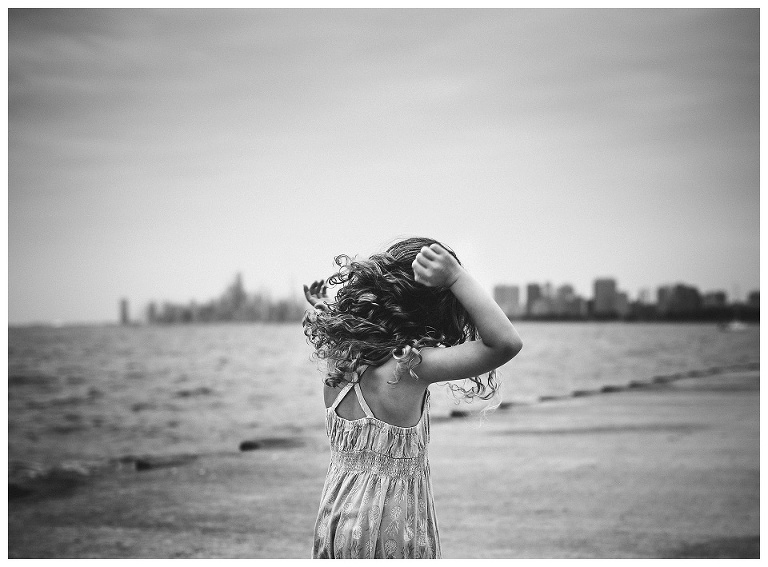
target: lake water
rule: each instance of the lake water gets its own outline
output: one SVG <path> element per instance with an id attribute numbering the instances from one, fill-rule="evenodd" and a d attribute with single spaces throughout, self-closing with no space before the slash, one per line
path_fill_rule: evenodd
<path id="1" fill-rule="evenodd" d="M 298 324 L 237 324 L 227 325 L 120 327 L 114 326 L 9 328 L 9 458 L 11 465 L 28 462 L 45 468 L 68 462 L 101 462 L 129 455 L 171 455 L 237 451 L 241 440 L 263 437 L 295 437 L 324 428 L 321 374 Z M 516 325 L 525 343 L 522 352 L 501 370 L 504 401 L 533 401 L 544 395 L 565 395 L 575 390 L 625 384 L 662 375 L 735 365 L 759 363 L 759 325 L 734 333 L 721 332 L 715 325 L 688 324 L 556 323 L 521 322 Z M 444 385 L 433 385 L 432 416 L 448 415 L 457 406 Z M 476 403 L 460 408 L 476 410 L 482 407 Z"/>

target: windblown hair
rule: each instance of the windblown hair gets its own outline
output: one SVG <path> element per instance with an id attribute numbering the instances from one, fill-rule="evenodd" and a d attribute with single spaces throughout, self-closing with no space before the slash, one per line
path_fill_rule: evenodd
<path id="1" fill-rule="evenodd" d="M 314 347 L 317 358 L 327 360 L 327 374 L 324 380 L 330 388 L 349 381 L 358 368 L 364 365 L 380 366 L 392 355 L 398 360 L 394 382 L 407 375 L 418 380 L 415 368 L 421 361 L 419 349 L 425 347 L 451 347 L 480 337 L 468 313 L 448 288 L 426 286 L 415 281 L 412 264 L 422 247 L 437 243 L 459 260 L 450 248 L 430 238 L 408 238 L 392 245 L 383 253 L 375 254 L 366 260 L 355 260 L 345 255 L 336 256 L 335 261 L 340 270 L 328 279 L 328 284 L 343 286 L 337 291 L 335 303 L 328 303 L 328 309 L 308 314 L 304 320 L 304 333 Z M 495 370 L 489 373 L 485 381 L 478 376 L 467 379 L 466 388 L 449 381 L 453 393 L 469 399 L 477 397 L 486 400 L 494 396 L 499 387 Z"/>

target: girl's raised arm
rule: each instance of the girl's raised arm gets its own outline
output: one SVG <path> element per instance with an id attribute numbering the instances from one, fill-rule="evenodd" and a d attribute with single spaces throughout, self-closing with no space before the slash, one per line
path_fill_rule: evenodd
<path id="1" fill-rule="evenodd" d="M 476 327 L 482 339 L 447 348 L 425 348 L 421 350 L 422 361 L 415 370 L 420 379 L 430 382 L 437 382 L 463 379 L 485 373 L 501 366 L 515 356 L 522 349 L 522 342 L 516 330 L 502 310 L 471 274 L 466 271 L 453 256 L 438 244 L 423 247 L 412 264 L 416 281 L 430 287 L 447 286 L 467 311 Z"/>

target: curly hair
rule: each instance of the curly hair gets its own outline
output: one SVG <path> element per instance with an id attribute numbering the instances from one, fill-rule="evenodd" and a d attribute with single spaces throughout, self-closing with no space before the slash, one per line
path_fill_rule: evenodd
<path id="1" fill-rule="evenodd" d="M 419 349 L 425 347 L 451 347 L 480 337 L 468 313 L 448 287 L 426 287 L 415 281 L 412 263 L 422 247 L 437 243 L 459 260 L 451 249 L 431 238 L 409 238 L 395 243 L 382 253 L 376 254 L 365 260 L 355 260 L 345 255 L 336 256 L 338 272 L 328 279 L 328 284 L 342 286 L 337 292 L 335 302 L 328 304 L 325 310 L 307 314 L 303 320 L 304 334 L 315 349 L 316 358 L 327 360 L 327 374 L 323 381 L 332 388 L 351 380 L 351 375 L 364 365 L 381 366 L 391 355 L 398 360 L 395 382 L 407 374 L 418 380 L 414 369 L 421 361 Z M 471 400 L 476 397 L 486 400 L 494 396 L 499 387 L 495 370 L 488 373 L 486 382 L 478 376 L 468 378 L 464 387 L 449 382 L 454 393 Z"/>

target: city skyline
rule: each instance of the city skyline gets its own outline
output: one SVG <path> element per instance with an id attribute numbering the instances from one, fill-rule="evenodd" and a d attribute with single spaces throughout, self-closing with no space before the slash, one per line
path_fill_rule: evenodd
<path id="1" fill-rule="evenodd" d="M 617 314 L 626 318 L 634 305 L 660 306 L 662 299 L 678 290 L 695 294 L 700 305 L 688 308 L 695 310 L 701 308 L 722 308 L 741 303 L 759 309 L 759 290 L 751 290 L 744 302 L 729 297 L 725 290 L 699 290 L 697 286 L 680 282 L 658 285 L 652 298 L 651 289 L 642 289 L 634 299 L 625 291 L 619 288 L 615 278 L 595 278 L 592 296 L 582 296 L 573 286 L 566 282 L 554 285 L 550 282 L 528 282 L 523 285 L 508 283 L 495 285 L 492 292 L 494 299 L 510 317 L 516 318 L 555 315 L 579 318 Z M 254 293 L 246 291 L 241 273 L 237 273 L 233 283 L 220 295 L 206 300 L 194 299 L 186 304 L 167 299 L 157 299 L 138 307 L 139 315 L 131 315 L 129 298 L 119 299 L 119 322 L 124 325 L 138 322 L 155 323 L 184 323 L 226 321 L 282 321 L 299 320 L 303 312 L 301 307 L 309 308 L 303 299 L 265 296 L 258 292 Z M 520 293 L 526 289 L 525 297 Z"/>
<path id="2" fill-rule="evenodd" d="M 676 281 L 666 281 L 641 288 L 634 294 L 620 286 L 620 282 L 617 278 L 607 277 L 601 277 L 594 280 L 612 280 L 617 284 L 616 292 L 626 294 L 629 301 L 638 301 L 648 303 L 652 303 L 659 289 L 666 287 L 673 287 L 677 285 L 684 285 L 698 289 L 703 295 L 715 293 L 723 293 L 728 302 L 742 302 L 746 300 L 749 294 L 761 291 L 758 287 L 746 290 L 737 297 L 731 294 L 725 289 L 715 289 L 703 288 L 694 282 Z M 518 288 L 520 302 L 525 304 L 528 300 L 528 293 L 525 293 L 526 288 L 535 285 L 543 289 L 549 284 L 551 292 L 543 295 L 554 295 L 559 289 L 568 288 L 575 295 L 595 299 L 595 291 L 584 293 L 567 281 L 555 283 L 546 279 L 541 279 L 536 281 L 523 283 L 507 282 L 499 283 L 494 286 L 494 291 L 498 288 Z"/>
<path id="3" fill-rule="evenodd" d="M 759 289 L 750 290 L 743 301 L 729 296 L 725 290 L 699 290 L 698 286 L 683 282 L 659 284 L 654 288 L 642 288 L 634 298 L 627 292 L 619 288 L 616 278 L 596 278 L 593 283 L 593 295 L 583 295 L 569 283 L 564 282 L 554 285 L 550 281 L 528 282 L 522 285 L 513 283 L 495 284 L 492 294 L 497 303 L 503 307 L 508 306 L 507 314 L 516 316 L 536 314 L 531 304 L 537 299 L 585 302 L 572 315 L 586 315 L 587 303 L 593 302 L 595 314 L 609 314 L 616 309 L 616 298 L 619 302 L 618 312 L 625 312 L 632 303 L 655 305 L 663 292 L 676 288 L 693 289 L 705 301 L 716 301 L 709 307 L 721 307 L 734 304 L 751 302 L 755 293 L 759 298 Z M 276 297 L 260 292 L 247 292 L 240 272 L 233 283 L 219 296 L 205 299 L 195 298 L 186 304 L 170 299 L 154 299 L 138 308 L 142 315 L 129 317 L 129 298 L 121 298 L 119 304 L 121 322 L 144 320 L 148 322 L 175 321 L 206 321 L 206 315 L 200 316 L 201 312 L 208 310 L 207 320 L 238 320 L 231 310 L 247 304 L 251 312 L 251 320 L 282 320 L 286 316 L 296 318 L 296 311 L 291 304 L 309 307 L 304 300 L 286 296 Z M 615 296 L 607 306 L 600 306 L 600 288 L 607 289 L 609 295 Z M 225 304 L 224 310 L 230 312 L 223 318 L 212 317 L 217 304 Z M 277 317 L 271 311 L 278 306 L 287 312 Z M 567 314 L 570 308 L 560 305 L 560 314 Z M 332 301 L 336 286 L 330 286 L 329 295 Z M 536 296 L 531 298 L 531 288 L 535 288 Z M 520 292 L 526 290 L 525 296 Z"/>
<path id="4" fill-rule="evenodd" d="M 619 319 L 644 321 L 655 320 L 686 320 L 717 321 L 721 323 L 726 319 L 736 320 L 740 317 L 759 321 L 760 290 L 750 290 L 745 301 L 728 297 L 727 293 L 722 290 L 707 290 L 702 293 L 698 287 L 681 282 L 656 286 L 654 298 L 648 289 L 640 290 L 633 300 L 627 292 L 619 288 L 614 278 L 595 278 L 592 295 L 582 296 L 567 282 L 554 287 L 551 282 L 540 283 L 530 282 L 525 285 L 525 300 L 520 293 L 523 287 L 515 284 L 502 284 L 494 287 L 493 294 L 495 300 L 509 318 L 548 319 L 587 319 L 608 320 Z"/>
<path id="5" fill-rule="evenodd" d="M 241 273 L 252 288 L 279 297 L 301 297 L 301 285 L 332 274 L 336 254 L 368 256 L 402 236 L 429 235 L 451 246 L 487 290 L 502 282 L 567 281 L 583 294 L 601 274 L 613 276 L 630 292 L 678 281 L 742 296 L 759 287 L 759 9 L 588 10 L 544 9 L 470 10 L 10 10 L 8 15 L 9 323 L 115 321 L 115 303 L 121 296 L 140 306 L 157 297 L 181 302 L 218 296 L 225 274 Z"/>

